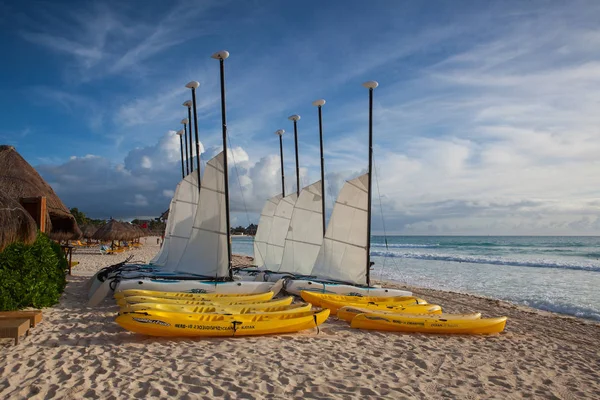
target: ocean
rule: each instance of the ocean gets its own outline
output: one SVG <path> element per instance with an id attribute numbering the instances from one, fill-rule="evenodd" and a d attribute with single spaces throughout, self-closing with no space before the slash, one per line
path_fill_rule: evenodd
<path id="1" fill-rule="evenodd" d="M 387 236 L 387 240 L 382 236 L 372 236 L 371 255 L 375 265 L 371 275 L 375 279 L 385 279 L 410 285 L 486 296 L 536 308 L 600 321 L 600 237 L 544 237 L 468 236 Z M 233 253 L 253 256 L 253 237 L 233 237 Z"/>

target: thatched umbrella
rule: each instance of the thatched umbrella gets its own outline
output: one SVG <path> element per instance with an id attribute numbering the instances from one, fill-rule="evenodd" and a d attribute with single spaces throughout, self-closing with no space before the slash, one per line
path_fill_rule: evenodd
<path id="1" fill-rule="evenodd" d="M 91 239 L 98 229 L 99 228 L 94 225 L 90 224 L 86 224 L 86 225 L 81 226 L 82 233 L 84 238 L 89 239 Z"/>
<path id="2" fill-rule="evenodd" d="M 122 224 L 124 224 L 128 231 L 129 235 L 126 239 L 127 240 L 132 240 L 138 237 L 138 234 L 135 228 L 131 223 L 127 222 L 126 222 Z"/>
<path id="3" fill-rule="evenodd" d="M 135 225 L 136 229 L 137 230 L 140 238 L 146 235 L 146 233 L 143 228 L 142 229 L 139 225 Z"/>
<path id="4" fill-rule="evenodd" d="M 32 217 L 19 203 L 0 192 L 0 251 L 13 242 L 20 241 L 30 244 L 35 241 L 37 234 L 37 227 Z"/>
<path id="5" fill-rule="evenodd" d="M 108 223 L 101 227 L 93 234 L 92 238 L 98 240 L 112 241 L 117 240 L 129 240 L 131 236 L 131 232 L 129 228 L 123 223 L 112 219 Z"/>
<path id="6" fill-rule="evenodd" d="M 29 163 L 19 155 L 13 146 L 0 145 L 0 186 L 4 194 L 8 197 L 18 202 L 20 198 L 31 197 L 46 196 L 46 201 L 47 213 L 45 230 L 52 239 L 59 240 L 67 240 L 77 238 L 81 236 L 81 232 L 77 225 L 75 219 L 52 189 Z"/>

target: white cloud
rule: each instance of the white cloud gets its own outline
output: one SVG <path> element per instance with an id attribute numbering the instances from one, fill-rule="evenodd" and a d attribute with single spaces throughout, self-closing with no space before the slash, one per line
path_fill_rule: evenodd
<path id="1" fill-rule="evenodd" d="M 272 132 L 279 128 L 292 129 L 285 116 L 299 112 L 301 181 L 304 186 L 319 178 L 316 111 L 309 103 L 320 96 L 328 99 L 324 112 L 327 199 L 329 206 L 345 180 L 364 172 L 367 165 L 367 95 L 359 82 L 379 78 L 381 85 L 375 92 L 375 153 L 382 204 L 388 229 L 401 233 L 526 234 L 599 233 L 597 178 L 600 174 L 598 130 L 600 123 L 600 57 L 596 50 L 600 35 L 596 23 L 600 14 L 600 6 L 588 2 L 583 13 L 580 7 L 523 5 L 519 7 L 490 5 L 456 17 L 450 15 L 444 24 L 413 22 L 411 12 L 375 16 L 367 13 L 357 21 L 342 15 L 335 24 L 325 24 L 328 15 L 317 16 L 314 31 L 283 31 L 279 40 L 257 48 L 238 49 L 227 62 L 230 159 L 238 162 L 231 174 L 232 209 L 257 213 L 266 199 L 280 191 L 278 144 Z M 98 214 L 144 215 L 166 209 L 166 193 L 171 193 L 179 177 L 179 140 L 171 132 L 159 138 L 153 135 L 175 128 L 187 112 L 180 104 L 190 96 L 184 84 L 194 78 L 202 82 L 198 97 L 199 135 L 208 150 L 203 162 L 221 148 L 217 63 L 200 57 L 174 67 L 165 60 L 156 76 L 120 95 L 107 111 L 83 96 L 48 89 L 45 98 L 75 114 L 86 103 L 90 127 L 113 123 L 117 128 L 108 133 L 120 147 L 151 143 L 131 150 L 121 159 L 73 159 L 62 165 L 41 167 L 69 201 L 86 204 Z M 90 23 L 89 32 L 82 23 L 76 35 L 51 34 L 42 40 L 35 32 L 24 32 L 26 39 L 77 59 L 77 68 L 90 79 L 107 73 L 135 76 L 129 83 L 139 83 L 154 57 L 179 44 L 177 33 L 185 24 L 166 25 L 175 14 L 167 13 L 158 20 L 131 21 L 102 9 L 94 18 L 76 18 Z M 284 137 L 286 192 L 292 191 L 296 179 L 291 134 Z M 136 210 L 137 199 L 135 195 L 144 195 L 148 209 Z M 124 133 L 122 129 L 145 131 L 143 140 Z M 121 34 L 126 45 L 120 47 L 106 38 Z M 194 34 L 203 35 L 204 27 L 194 23 Z M 243 33 L 245 20 L 233 25 Z M 375 229 L 381 229 L 380 217 L 375 219 Z M 367 30 L 375 24 L 389 28 Z M 229 36 L 218 37 L 226 43 Z"/>
<path id="2" fill-rule="evenodd" d="M 135 194 L 134 197 L 134 202 L 125 202 L 125 204 L 132 205 L 138 207 L 144 207 L 148 206 L 148 202 L 147 197 L 141 194 Z"/>
<path id="3" fill-rule="evenodd" d="M 176 186 L 181 178 L 179 140 L 172 132 L 167 132 L 155 145 L 134 149 L 127 154 L 123 163 L 115 164 L 102 157 L 91 155 L 80 157 L 72 157 L 62 164 L 58 165 L 43 164 L 36 167 L 46 180 L 50 182 L 61 198 L 70 207 L 77 207 L 93 217 L 107 218 L 111 217 L 127 219 L 143 216 L 153 215 L 157 216 L 167 208 Z M 230 187 L 232 212 L 245 214 L 246 210 L 251 214 L 240 216 L 241 220 L 254 220 L 265 200 L 279 192 L 279 158 L 271 156 L 256 160 L 251 159 L 243 148 L 237 146 L 233 151 L 237 164 L 230 158 Z M 218 151 L 215 147 L 210 156 L 214 156 Z"/>

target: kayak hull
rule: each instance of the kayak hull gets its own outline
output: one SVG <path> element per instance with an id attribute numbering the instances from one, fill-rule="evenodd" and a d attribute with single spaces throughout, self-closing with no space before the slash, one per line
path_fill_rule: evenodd
<path id="1" fill-rule="evenodd" d="M 426 300 L 411 296 L 396 296 L 392 297 L 370 296 L 354 296 L 318 293 L 307 291 L 301 292 L 301 297 L 306 301 L 311 303 L 316 306 L 322 306 L 323 303 L 328 302 L 348 303 L 357 304 L 378 303 L 411 304 L 427 304 Z"/>
<path id="2" fill-rule="evenodd" d="M 222 306 L 231 305 L 243 305 L 266 304 L 272 306 L 288 305 L 292 303 L 293 297 L 290 296 L 274 300 L 252 301 L 237 300 L 240 298 L 231 298 L 224 300 L 223 299 L 200 301 L 159 298 L 136 296 L 132 297 L 123 298 L 117 300 L 117 304 L 122 307 L 131 304 L 147 303 L 164 304 L 197 306 L 208 305 L 218 305 Z"/>
<path id="3" fill-rule="evenodd" d="M 153 336 L 182 337 L 227 337 L 264 335 L 290 333 L 314 328 L 325 322 L 329 315 L 329 310 L 303 312 L 301 313 L 280 314 L 272 315 L 258 314 L 234 315 L 212 314 L 184 314 L 155 311 L 148 311 L 141 313 L 126 313 L 117 317 L 116 322 L 123 328 L 133 332 Z"/>
<path id="4" fill-rule="evenodd" d="M 440 320 L 440 319 L 451 320 L 475 320 L 481 318 L 481 313 L 463 314 L 420 314 L 400 313 L 396 311 L 377 310 L 376 314 L 384 314 L 390 316 L 399 316 L 409 318 L 418 318 Z M 349 306 L 345 306 L 337 310 L 337 317 L 348 322 L 351 322 L 353 318 L 360 314 L 366 314 L 375 312 L 374 310 L 362 307 Z"/>
<path id="5" fill-rule="evenodd" d="M 451 334 L 490 334 L 499 333 L 503 331 L 505 327 L 507 318 L 503 317 L 471 320 L 438 320 L 423 318 L 410 318 L 386 314 L 370 313 L 368 314 L 360 314 L 353 318 L 351 324 L 352 328 L 360 329 L 386 331 L 399 332 L 424 333 Z"/>
<path id="6" fill-rule="evenodd" d="M 255 282 L 224 281 L 190 280 L 138 278 L 140 279 L 131 279 L 121 280 L 117 283 L 107 280 L 101 284 L 89 300 L 88 305 L 93 306 L 98 304 L 112 291 L 112 287 L 116 284 L 115 292 L 125 291 L 131 289 L 146 290 L 164 292 L 184 292 L 208 294 L 208 293 L 227 294 L 258 294 L 273 291 L 275 295 L 280 289 L 283 283 Z"/>
<path id="7" fill-rule="evenodd" d="M 210 313 L 241 314 L 262 313 L 275 313 L 298 312 L 311 311 L 312 305 L 302 303 L 286 305 L 272 305 L 268 303 L 264 303 L 237 305 L 203 305 L 205 306 L 164 304 L 156 303 L 138 303 L 136 304 L 129 304 L 121 308 L 121 312 L 145 311 L 152 310 L 193 314 L 199 313 L 203 314 Z"/>
<path id="8" fill-rule="evenodd" d="M 201 301 L 214 300 L 216 301 L 221 300 L 236 299 L 252 301 L 272 300 L 274 293 L 270 291 L 264 293 L 252 294 L 241 294 L 219 293 L 204 294 L 183 292 L 166 292 L 143 290 L 138 290 L 133 289 L 115 292 L 114 297 L 116 299 L 138 296 L 161 298 Z"/>

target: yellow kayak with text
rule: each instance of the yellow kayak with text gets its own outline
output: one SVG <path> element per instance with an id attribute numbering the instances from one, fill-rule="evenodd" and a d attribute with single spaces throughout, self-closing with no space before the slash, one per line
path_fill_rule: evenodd
<path id="1" fill-rule="evenodd" d="M 235 315 L 213 314 L 189 314 L 158 311 L 149 311 L 125 313 L 116 317 L 116 322 L 122 327 L 133 332 L 153 336 L 190 337 L 248 336 L 290 333 L 318 327 L 329 317 L 329 309 L 318 311 L 309 311 L 302 313 L 276 314 L 243 314 Z"/>
<path id="2" fill-rule="evenodd" d="M 359 329 L 400 332 L 425 333 L 454 334 L 490 334 L 502 332 L 505 328 L 507 317 L 503 317 L 480 319 L 456 319 L 450 320 L 425 318 L 417 316 L 402 316 L 379 313 L 369 313 L 367 314 L 360 314 L 354 317 L 351 322 L 351 327 Z"/>
<path id="3" fill-rule="evenodd" d="M 364 303 L 354 303 L 322 299 L 320 302 L 320 307 L 330 309 L 332 315 L 336 315 L 339 309 L 346 306 L 352 306 L 370 309 L 374 311 L 381 310 L 393 311 L 399 313 L 422 314 L 442 314 L 442 309 L 439 305 L 431 304 L 417 304 L 414 300 L 410 301 L 401 301 L 396 303 L 386 302 L 378 303 L 374 302 Z"/>
<path id="4" fill-rule="evenodd" d="M 114 299 L 120 299 L 126 297 L 142 296 L 147 297 L 152 297 L 169 298 L 185 300 L 204 301 L 227 301 L 230 299 L 239 299 L 245 301 L 256 301 L 269 300 L 273 298 L 274 292 L 271 291 L 263 293 L 251 294 L 232 294 L 210 293 L 199 293 L 177 292 L 154 291 L 148 290 L 129 289 L 114 293 Z"/>
<path id="5" fill-rule="evenodd" d="M 128 312 L 153 310 L 171 312 L 186 313 L 190 314 L 195 313 L 210 313 L 233 314 L 268 313 L 306 312 L 311 310 L 312 305 L 303 303 L 277 306 L 273 306 L 268 303 L 252 305 L 214 305 L 196 306 L 152 303 L 138 303 L 134 304 L 128 304 L 120 309 L 121 312 Z"/>
<path id="6" fill-rule="evenodd" d="M 140 303 L 154 303 L 169 304 L 192 305 L 208 305 L 212 304 L 216 305 L 243 304 L 250 304 L 265 303 L 282 301 L 289 302 L 286 304 L 291 304 L 294 298 L 290 296 L 285 298 L 273 300 L 249 300 L 236 297 L 200 300 L 202 299 L 196 299 L 192 300 L 188 299 L 166 298 L 141 296 L 140 296 L 123 297 L 116 301 L 119 306 L 123 306 L 127 304 Z"/>

